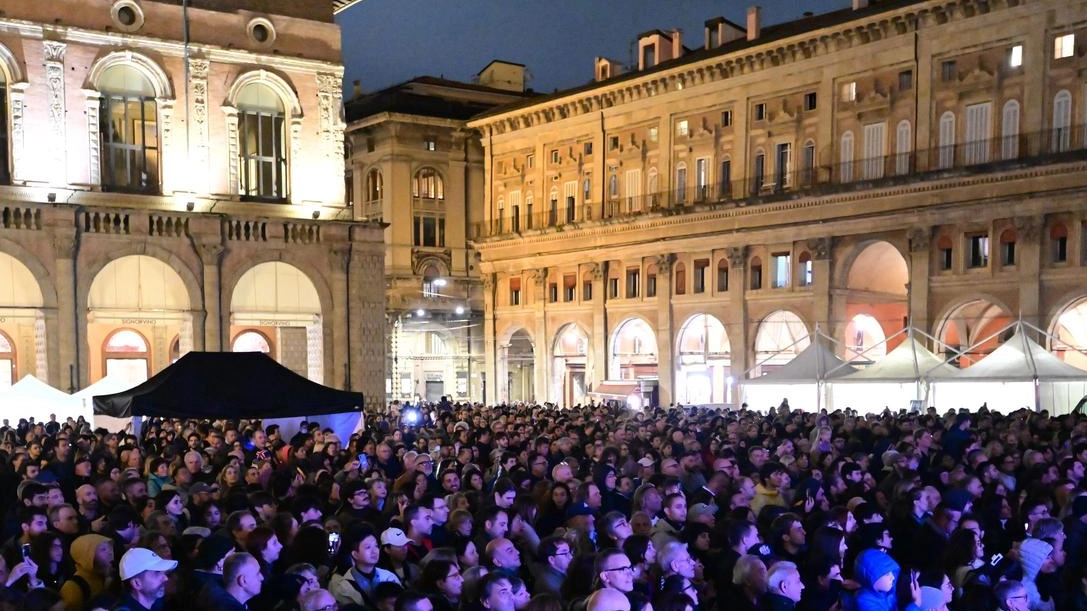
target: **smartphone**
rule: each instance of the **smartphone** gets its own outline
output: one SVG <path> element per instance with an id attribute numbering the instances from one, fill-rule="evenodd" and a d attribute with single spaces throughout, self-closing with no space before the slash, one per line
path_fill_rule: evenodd
<path id="1" fill-rule="evenodd" d="M 270 453 L 266 450 L 261 450 L 256 453 L 256 459 L 262 461 L 270 459 Z"/>
<path id="2" fill-rule="evenodd" d="M 995 567 L 1003 560 L 1003 554 L 997 553 L 991 557 L 990 562 L 990 566 Z"/>
<path id="3" fill-rule="evenodd" d="M 333 532 L 328 534 L 328 550 L 329 554 L 334 556 L 337 552 L 340 544 L 341 534 Z"/>
<path id="4" fill-rule="evenodd" d="M 368 455 L 365 453 L 360 453 L 358 455 L 359 471 L 365 471 L 368 467 Z"/>
<path id="5" fill-rule="evenodd" d="M 24 561 L 30 559 L 31 551 L 31 544 L 22 544 L 20 548 L 22 557 Z"/>

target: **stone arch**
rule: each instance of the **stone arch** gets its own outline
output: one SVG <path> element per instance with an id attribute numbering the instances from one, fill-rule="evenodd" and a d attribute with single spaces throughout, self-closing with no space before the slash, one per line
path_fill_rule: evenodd
<path id="1" fill-rule="evenodd" d="M 856 357 L 858 347 L 867 349 L 902 330 L 909 315 L 909 308 L 907 287 L 911 277 L 908 253 L 901 245 L 889 240 L 874 239 L 859 241 L 847 254 L 838 272 L 834 321 L 834 327 L 828 330 L 846 349 L 846 357 Z M 884 350 L 892 349 L 902 338 L 896 336 L 891 345 L 883 345 Z M 878 329 L 871 326 L 872 321 L 878 323 Z M 872 356 L 878 356 L 879 348 Z"/>
<path id="2" fill-rule="evenodd" d="M 551 347 L 552 366 L 549 387 L 548 398 L 559 398 L 560 404 L 568 406 L 581 403 L 586 396 L 589 372 L 592 364 L 591 338 L 582 325 L 576 322 L 571 322 L 560 327 L 554 336 Z"/>
<path id="3" fill-rule="evenodd" d="M 1052 339 L 1048 338 L 1047 347 L 1064 361 L 1087 370 L 1087 293 L 1079 291 L 1065 297 L 1051 313 L 1046 328 Z"/>
<path id="4" fill-rule="evenodd" d="M 812 329 L 800 314 L 789 308 L 781 308 L 771 312 L 758 321 L 754 337 L 755 366 L 751 371 L 751 377 L 758 377 L 783 366 L 810 345 Z"/>
<path id="5" fill-rule="evenodd" d="M 535 361 L 538 351 L 538 341 L 526 327 L 514 324 L 507 327 L 499 336 L 498 348 L 499 352 L 498 365 L 497 396 L 501 399 L 512 401 L 533 401 L 536 397 L 535 379 L 536 375 Z"/>
<path id="6" fill-rule="evenodd" d="M 144 55 L 130 50 L 110 52 L 94 62 L 88 76 L 89 89 L 100 90 L 99 83 L 101 78 L 106 71 L 116 66 L 127 66 L 132 68 L 148 79 L 155 91 L 155 98 L 174 98 L 173 90 L 169 77 L 165 71 L 158 63 Z"/>
<path id="7" fill-rule="evenodd" d="M 82 267 L 80 277 L 94 279 L 108 265 L 114 261 L 127 256 L 142 255 L 156 259 L 165 264 L 176 272 L 183 282 L 190 301 L 189 310 L 198 311 L 204 308 L 200 300 L 203 290 L 199 277 L 186 260 L 169 250 L 147 242 L 139 242 L 102 252 L 86 261 Z M 92 283 L 80 282 L 77 300 L 78 304 L 87 304 Z"/>
<path id="8" fill-rule="evenodd" d="M 642 376 L 656 376 L 659 351 L 655 328 L 644 317 L 633 315 L 624 319 L 616 325 L 610 335 L 608 358 L 608 379 L 632 379 Z M 625 333 L 634 333 L 628 337 Z"/>
<path id="9" fill-rule="evenodd" d="M 938 321 L 934 329 L 934 336 L 946 345 L 964 350 L 972 345 L 1004 327 L 1013 320 L 1012 310 L 1001 300 L 992 295 L 980 293 L 951 302 L 945 306 L 934 320 Z M 962 367 L 968 366 L 978 361 L 1004 341 L 1011 331 L 991 338 L 982 345 L 975 347 L 973 351 L 952 363 Z M 948 351 L 947 357 L 954 356 Z"/>
<path id="10" fill-rule="evenodd" d="M 4 333 L 13 350 L 5 352 L 1 386 L 13 381 L 30 372 L 41 379 L 58 383 L 59 349 L 53 335 L 57 333 L 57 295 L 50 276 L 35 256 L 27 251 L 20 245 L 5 238 L 0 238 L 0 275 L 5 281 L 0 291 L 0 306 L 6 310 L 5 316 L 0 319 L 0 333 Z"/>
<path id="11" fill-rule="evenodd" d="M 2 71 L 5 79 L 8 84 L 23 83 L 25 82 L 22 68 L 19 60 L 6 45 L 0 44 L 0 71 Z"/>
<path id="12" fill-rule="evenodd" d="M 263 263 L 274 262 L 281 262 L 298 269 L 310 280 L 317 292 L 323 314 L 332 311 L 333 305 L 331 287 L 325 273 L 302 257 L 297 256 L 287 251 L 264 251 L 248 253 L 245 257 L 225 257 L 221 271 L 222 285 L 222 311 L 225 315 L 232 311 L 233 290 L 242 276 L 252 268 Z M 327 329 L 326 333 L 331 333 L 331 329 Z"/>
<path id="13" fill-rule="evenodd" d="M 698 313 L 688 318 L 681 326 L 675 339 L 676 353 L 675 363 L 676 375 L 676 400 L 683 403 L 729 403 L 733 377 L 731 370 L 732 357 L 731 343 L 725 326 L 720 319 L 710 313 Z"/>
<path id="14" fill-rule="evenodd" d="M 18 243 L 6 238 L 0 237 L 0 253 L 9 255 L 30 270 L 37 283 L 41 296 L 41 307 L 53 309 L 58 307 L 58 301 L 56 288 L 52 275 L 36 256 Z"/>
<path id="15" fill-rule="evenodd" d="M 259 69 L 246 72 L 238 76 L 232 84 L 227 95 L 227 105 L 236 107 L 238 96 L 245 87 L 251 84 L 261 84 L 266 86 L 274 92 L 280 99 L 292 118 L 300 118 L 303 114 L 298 96 L 294 89 L 285 78 L 267 70 Z"/>

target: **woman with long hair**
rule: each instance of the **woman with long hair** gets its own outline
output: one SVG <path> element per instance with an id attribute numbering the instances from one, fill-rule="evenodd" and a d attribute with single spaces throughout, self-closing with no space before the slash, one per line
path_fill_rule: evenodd
<path id="1" fill-rule="evenodd" d="M 654 584 L 658 582 L 656 571 L 657 567 L 657 554 L 651 539 L 644 535 L 631 535 L 625 539 L 621 548 L 631 562 L 634 578 L 634 591 L 638 592 L 651 597 L 655 589 Z"/>
<path id="2" fill-rule="evenodd" d="M 59 592 L 62 585 L 71 574 L 70 568 L 66 566 L 65 557 L 65 548 L 63 539 L 58 533 L 51 531 L 45 531 L 31 539 L 31 559 L 38 567 L 37 576 L 45 587 L 53 589 Z"/>
<path id="3" fill-rule="evenodd" d="M 566 510 L 570 502 L 571 494 L 568 486 L 564 483 L 555 483 L 551 489 L 549 498 L 539 515 L 537 521 L 538 532 L 545 536 L 553 533 L 555 529 L 565 524 L 566 520 Z"/>

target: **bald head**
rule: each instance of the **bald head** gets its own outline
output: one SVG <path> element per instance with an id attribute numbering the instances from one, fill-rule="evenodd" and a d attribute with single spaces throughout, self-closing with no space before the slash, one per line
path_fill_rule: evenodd
<path id="1" fill-rule="evenodd" d="M 631 607 L 626 595 L 614 588 L 603 588 L 596 591 L 587 599 L 586 608 L 587 611 L 630 611 Z"/>
<path id="2" fill-rule="evenodd" d="M 491 565 L 497 568 L 516 569 L 521 566 L 520 554 L 513 542 L 509 538 L 500 537 L 489 542 L 485 549 L 486 556 L 490 561 Z"/>

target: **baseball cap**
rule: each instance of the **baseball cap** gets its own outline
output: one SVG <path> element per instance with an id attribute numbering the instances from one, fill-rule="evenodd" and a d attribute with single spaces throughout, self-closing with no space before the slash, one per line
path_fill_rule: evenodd
<path id="1" fill-rule="evenodd" d="M 399 528 L 388 528 L 381 534 L 380 543 L 383 545 L 403 546 L 409 543 L 414 543 L 414 540 L 407 537 L 403 530 Z"/>
<path id="2" fill-rule="evenodd" d="M 188 493 L 190 496 L 192 495 L 204 493 L 209 493 L 213 491 L 211 486 L 207 483 L 203 482 L 197 482 L 190 487 Z"/>
<path id="3" fill-rule="evenodd" d="M 655 466 L 655 461 L 651 458 L 647 457 L 643 457 L 637 461 L 637 464 L 643 467 L 649 468 Z"/>
<path id="4" fill-rule="evenodd" d="M 197 555 L 195 565 L 198 568 L 208 570 L 214 567 L 229 553 L 234 551 L 234 545 L 232 541 L 224 536 L 218 535 L 212 535 L 202 540 L 197 549 Z"/>
<path id="5" fill-rule="evenodd" d="M 579 516 L 586 516 L 593 515 L 592 509 L 584 502 L 574 503 L 570 504 L 566 512 L 567 518 L 571 518 Z"/>
<path id="6" fill-rule="evenodd" d="M 163 559 L 151 550 L 144 548 L 137 547 L 129 550 L 121 557 L 119 568 L 120 576 L 123 582 L 148 570 L 161 571 L 165 572 L 174 570 L 178 565 L 177 561 Z"/>
<path id="7" fill-rule="evenodd" d="M 703 503 L 696 503 L 688 508 L 686 519 L 689 521 L 705 516 L 709 515 L 711 516 L 716 514 L 716 507 Z"/>

